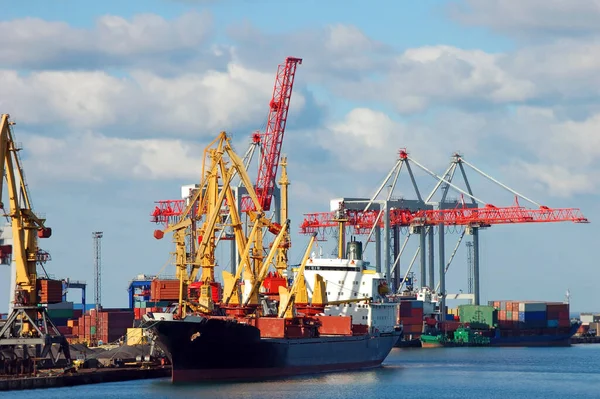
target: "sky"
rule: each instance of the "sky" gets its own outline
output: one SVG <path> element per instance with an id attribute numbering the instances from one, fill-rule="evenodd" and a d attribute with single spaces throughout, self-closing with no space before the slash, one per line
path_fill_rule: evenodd
<path id="1" fill-rule="evenodd" d="M 3 11 L 0 22 L 0 113 L 9 113 L 14 122 L 34 209 L 45 216 L 54 236 L 39 243 L 53 258 L 45 267 L 52 276 L 88 281 L 88 303 L 93 296 L 93 231 L 102 231 L 102 303 L 109 308 L 126 306 L 128 281 L 139 274 L 174 273 L 166 263 L 172 248 L 170 237 L 155 241 L 150 216 L 155 200 L 180 198 L 180 186 L 199 182 L 203 148 L 223 129 L 232 135 L 237 153 L 244 154 L 252 132 L 265 126 L 277 66 L 288 56 L 300 57 L 283 148 L 291 181 L 292 263 L 299 261 L 309 238 L 297 232 L 304 213 L 329 210 L 329 199 L 343 197 L 371 197 L 395 162 L 400 148 L 407 148 L 413 160 L 441 174 L 457 151 L 470 163 L 539 204 L 556 208 L 580 208 L 591 224 L 557 223 L 498 225 L 481 232 L 481 301 L 508 299 L 562 301 L 570 289 L 572 311 L 600 311 L 595 290 L 600 277 L 595 249 L 600 213 L 600 74 L 600 0 L 423 0 L 415 2 L 349 0 L 278 2 L 270 0 L 137 0 L 82 3 L 77 0 L 12 2 L 0 0 Z M 467 169 L 476 197 L 496 206 L 513 206 L 515 196 Z M 467 291 L 467 254 L 463 244 L 458 250 L 446 277 L 448 292 Z M 402 173 L 394 195 L 413 198 L 409 179 Z M 432 178 L 417 169 L 417 181 L 425 194 L 436 184 Z M 0 269 L 0 298 L 8 298 L 9 270 Z M 459 235 L 449 231 L 446 245 L 448 257 Z M 399 263 L 403 273 L 413 255 L 409 250 Z M 334 240 L 319 243 L 329 254 Z M 79 293 L 72 292 L 68 299 L 78 301 Z M 9 306 L 1 300 L 0 313 Z M 522 199 L 520 205 L 536 208 Z"/>

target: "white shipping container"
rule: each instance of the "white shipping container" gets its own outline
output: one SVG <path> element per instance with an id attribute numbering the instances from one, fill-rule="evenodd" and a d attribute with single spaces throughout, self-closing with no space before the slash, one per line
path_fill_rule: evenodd
<path id="1" fill-rule="evenodd" d="M 581 313 L 580 315 L 580 319 L 582 323 L 582 324 L 586 324 L 595 323 L 600 321 L 600 314 L 586 313 Z"/>
<path id="2" fill-rule="evenodd" d="M 527 312 L 532 311 L 530 312 L 546 311 L 547 307 L 545 302 L 539 302 L 525 301 L 519 303 L 519 311 L 522 312 Z"/>

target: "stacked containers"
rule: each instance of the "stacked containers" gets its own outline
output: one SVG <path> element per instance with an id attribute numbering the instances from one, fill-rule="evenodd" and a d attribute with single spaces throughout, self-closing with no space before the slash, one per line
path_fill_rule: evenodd
<path id="1" fill-rule="evenodd" d="M 52 321 L 56 326 L 67 326 L 68 320 L 74 318 L 74 313 L 73 302 L 62 302 L 58 303 L 52 304 L 47 305 L 47 311 L 48 315 Z"/>
<path id="2" fill-rule="evenodd" d="M 98 323 L 96 326 L 96 312 L 94 308 L 87 314 L 82 316 L 78 321 L 78 332 L 80 340 L 88 341 L 94 338 L 106 344 L 113 342 L 126 335 L 127 328 L 133 327 L 134 311 L 127 309 L 108 309 L 100 311 L 98 315 Z"/>
<path id="3" fill-rule="evenodd" d="M 498 323 L 501 329 L 547 329 L 566 328 L 570 327 L 569 309 L 569 305 L 565 303 L 536 301 L 489 301 L 488 304 L 498 309 Z"/>
<path id="4" fill-rule="evenodd" d="M 38 294 L 39 299 L 39 303 L 44 304 L 50 304 L 62 302 L 63 294 L 62 280 L 39 279 L 36 282 L 36 287 Z"/>
<path id="5" fill-rule="evenodd" d="M 423 327 L 423 302 L 415 300 L 404 300 L 406 301 L 401 301 L 399 309 L 399 321 L 403 323 L 403 331 L 406 336 L 412 335 L 415 339 L 422 333 Z"/>
<path id="6" fill-rule="evenodd" d="M 176 301 L 179 299 L 180 283 L 178 279 L 165 280 L 153 279 L 151 285 L 151 301 Z"/>

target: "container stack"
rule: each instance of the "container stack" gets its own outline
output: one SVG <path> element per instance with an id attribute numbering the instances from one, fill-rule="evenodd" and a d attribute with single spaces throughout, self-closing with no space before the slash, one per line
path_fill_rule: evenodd
<path id="1" fill-rule="evenodd" d="M 498 324 L 501 329 L 547 329 L 566 328 L 570 327 L 569 305 L 565 303 L 555 302 L 531 301 L 490 301 L 488 304 L 498 310 Z"/>
<path id="2" fill-rule="evenodd" d="M 42 279 L 38 279 L 36 283 L 36 287 L 38 294 L 39 299 L 39 303 L 44 304 L 51 304 L 58 303 L 62 302 L 63 296 L 63 284 L 61 280 Z"/>
<path id="3" fill-rule="evenodd" d="M 75 317 L 75 313 L 74 306 L 73 302 L 61 302 L 47 305 L 47 311 L 48 315 L 54 324 L 58 327 L 66 327 L 69 319 L 73 319 Z"/>
<path id="4" fill-rule="evenodd" d="M 406 336 L 411 335 L 416 339 L 423 332 L 423 302 L 415 300 L 408 300 L 406 301 L 401 301 L 399 313 L 399 321 L 403 323 L 403 331 Z"/>
<path id="5" fill-rule="evenodd" d="M 134 313 L 131 309 L 109 309 L 101 310 L 98 314 L 98 322 L 96 325 L 96 310 L 92 309 L 89 313 L 82 316 L 77 322 L 77 333 L 81 341 L 92 341 L 95 339 L 105 344 L 114 342 L 126 335 L 127 329 L 133 327 Z"/>
<path id="6" fill-rule="evenodd" d="M 179 297 L 180 288 L 180 284 L 179 280 L 175 279 L 163 280 L 157 279 L 153 279 L 151 285 L 151 301 L 178 301 Z"/>
<path id="7" fill-rule="evenodd" d="M 171 305 L 174 301 L 135 301 L 133 310 L 134 314 L 134 320 L 141 320 L 145 314 L 153 312 L 158 313 L 163 312 L 165 308 Z"/>
<path id="8" fill-rule="evenodd" d="M 446 314 L 445 322 L 446 321 L 458 321 L 460 320 L 459 313 L 459 309 L 457 308 L 448 308 Z"/>

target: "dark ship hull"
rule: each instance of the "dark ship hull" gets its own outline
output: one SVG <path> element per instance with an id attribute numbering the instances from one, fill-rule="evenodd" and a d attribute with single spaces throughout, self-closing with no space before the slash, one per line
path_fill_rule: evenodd
<path id="1" fill-rule="evenodd" d="M 380 366 L 398 339 L 400 332 L 373 335 L 327 336 L 308 338 L 261 338 L 259 329 L 253 326 L 216 318 L 194 318 L 194 321 L 160 321 L 152 327 L 157 337 L 157 343 L 170 359 L 172 364 L 172 382 L 262 379 L 305 374 L 363 369 Z"/>
<path id="2" fill-rule="evenodd" d="M 572 323 L 569 328 L 561 328 L 545 329 L 544 332 L 538 332 L 534 331 L 527 334 L 518 330 L 513 332 L 513 334 L 508 336 L 502 334 L 491 338 L 491 345 L 494 346 L 517 347 L 534 347 L 538 346 L 542 347 L 557 346 L 571 346 L 571 338 L 576 332 L 579 327 L 580 323 Z"/>

